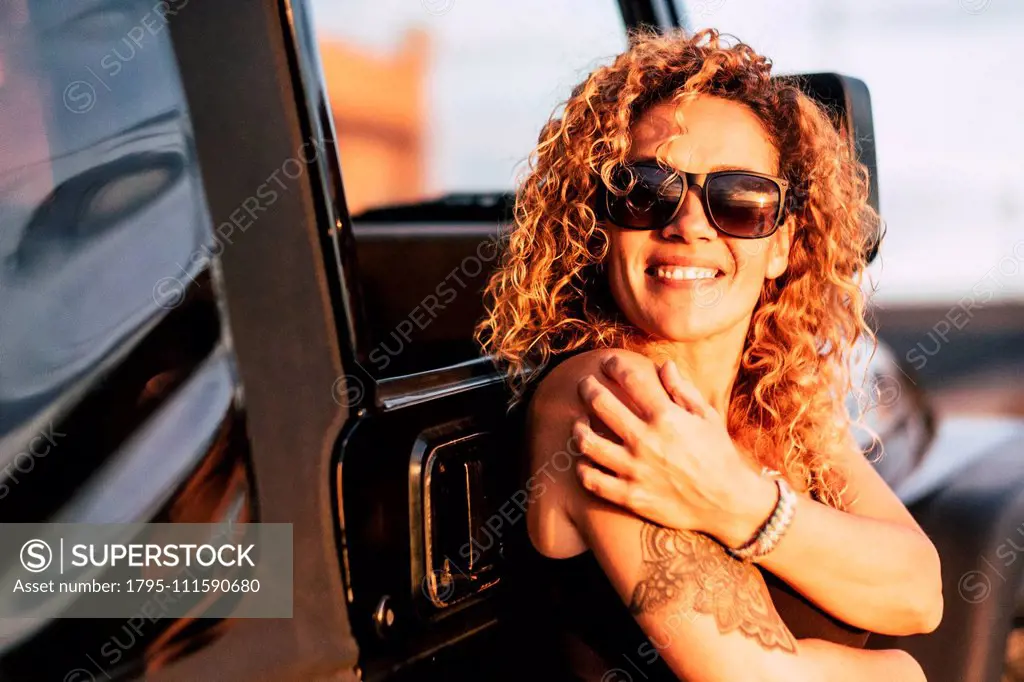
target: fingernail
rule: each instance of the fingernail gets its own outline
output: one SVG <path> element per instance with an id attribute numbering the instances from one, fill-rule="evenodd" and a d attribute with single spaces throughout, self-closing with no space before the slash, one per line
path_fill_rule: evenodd
<path id="1" fill-rule="evenodd" d="M 574 433 L 577 439 L 578 440 L 582 440 L 587 437 L 591 430 L 590 420 L 584 417 L 576 421 L 574 428 Z"/>

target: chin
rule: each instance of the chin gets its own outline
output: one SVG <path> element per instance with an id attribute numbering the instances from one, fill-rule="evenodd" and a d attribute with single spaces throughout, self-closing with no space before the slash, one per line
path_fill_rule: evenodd
<path id="1" fill-rule="evenodd" d="M 719 329 L 694 327 L 692 328 L 683 329 L 675 328 L 669 329 L 657 334 L 658 338 L 677 343 L 692 343 L 711 338 L 721 331 Z"/>
<path id="2" fill-rule="evenodd" d="M 634 309 L 637 317 L 632 322 L 648 334 L 657 339 L 680 343 L 692 343 L 737 332 L 737 326 L 749 324 L 750 312 L 736 300 L 721 300 L 716 305 L 704 306 L 689 304 L 668 306 L 651 300 L 646 306 L 642 304 Z"/>
<path id="3" fill-rule="evenodd" d="M 724 331 L 728 326 L 720 321 L 712 319 L 694 319 L 683 313 L 677 313 L 674 319 L 669 320 L 665 319 L 650 320 L 642 327 L 653 337 L 673 342 L 685 343 L 698 341 L 712 337 Z M 707 311 L 695 311 L 697 315 L 707 315 Z"/>

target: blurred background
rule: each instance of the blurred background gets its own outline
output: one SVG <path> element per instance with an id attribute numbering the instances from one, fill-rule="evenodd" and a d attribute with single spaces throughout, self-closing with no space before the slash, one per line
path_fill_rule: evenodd
<path id="1" fill-rule="evenodd" d="M 1017 188 L 1024 146 L 1018 123 L 1024 118 L 1024 73 L 1016 63 L 1018 37 L 1024 33 L 1024 5 L 1006 0 L 703 0 L 674 2 L 690 28 L 714 27 L 737 37 L 772 59 L 779 73 L 834 71 L 864 80 L 872 94 L 882 212 L 888 231 L 880 257 L 869 270 L 879 331 L 914 382 L 926 391 L 939 414 L 1024 415 L 1024 195 Z M 514 4 L 495 0 L 379 0 L 370 4 L 316 0 L 312 5 L 352 212 L 452 194 L 512 190 L 541 127 L 578 81 L 626 47 L 616 0 L 520 0 Z"/>

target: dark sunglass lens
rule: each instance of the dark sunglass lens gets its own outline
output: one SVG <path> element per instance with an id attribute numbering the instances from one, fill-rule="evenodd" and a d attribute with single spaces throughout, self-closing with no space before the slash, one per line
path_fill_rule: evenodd
<path id="1" fill-rule="evenodd" d="M 613 178 L 615 187 L 621 191 L 629 187 L 633 179 L 636 179 L 632 188 L 622 197 L 609 192 L 608 199 L 609 217 L 614 224 L 633 229 L 656 229 L 668 223 L 679 202 L 682 189 L 682 178 L 658 167 L 635 166 L 620 169 Z"/>
<path id="2" fill-rule="evenodd" d="M 707 204 L 712 217 L 722 231 L 731 235 L 743 237 L 759 237 L 771 233 L 775 227 L 780 207 L 780 191 L 778 185 L 771 180 L 750 175 L 740 174 L 728 174 L 713 177 L 704 189 L 707 194 Z"/>

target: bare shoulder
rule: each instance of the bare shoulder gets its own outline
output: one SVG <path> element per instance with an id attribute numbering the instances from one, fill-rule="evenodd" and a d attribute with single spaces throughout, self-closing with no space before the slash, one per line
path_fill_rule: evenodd
<path id="1" fill-rule="evenodd" d="M 608 348 L 588 351 L 566 359 L 541 380 L 527 409 L 527 419 L 528 439 L 535 454 L 542 453 L 532 459 L 534 464 L 538 465 L 565 446 L 571 435 L 574 421 L 585 415 L 586 411 L 578 395 L 577 388 L 579 381 L 589 374 L 601 378 L 600 366 L 607 358 L 618 357 L 632 361 L 653 364 L 649 359 L 640 354 L 622 349 Z"/>
<path id="2" fill-rule="evenodd" d="M 645 356 L 622 349 L 599 349 L 579 354 L 565 360 L 541 380 L 527 408 L 526 435 L 531 476 L 526 483 L 530 495 L 527 513 L 529 533 L 536 548 L 548 556 L 571 556 L 587 548 L 575 525 L 574 517 L 588 495 L 579 484 L 574 474 L 578 451 L 573 442 L 572 434 L 574 421 L 587 414 L 577 394 L 577 383 L 587 375 L 600 376 L 600 363 L 607 358 L 616 356 L 627 357 L 634 361 L 651 362 Z"/>
<path id="3" fill-rule="evenodd" d="M 585 375 L 599 375 L 601 363 L 609 358 L 616 357 L 633 362 L 646 363 L 653 367 L 653 361 L 641 354 L 630 350 L 615 348 L 604 348 L 584 352 L 567 359 L 543 378 L 535 393 L 530 409 L 531 413 L 544 411 L 571 403 L 581 410 L 580 404 L 576 391 L 577 384 Z"/>

